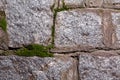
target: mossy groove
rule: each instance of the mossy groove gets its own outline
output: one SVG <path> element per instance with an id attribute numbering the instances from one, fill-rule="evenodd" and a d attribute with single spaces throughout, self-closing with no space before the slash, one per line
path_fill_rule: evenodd
<path id="1" fill-rule="evenodd" d="M 4 11 L 0 11 L 0 26 L 5 32 L 7 28 L 7 23 L 5 13 Z"/>
<path id="2" fill-rule="evenodd" d="M 65 5 L 64 0 L 62 0 L 62 2 L 63 6 L 60 8 L 58 7 L 54 9 L 55 4 L 54 3 L 52 7 L 51 5 L 51 10 L 53 13 L 53 21 L 52 32 L 51 37 L 52 35 L 52 42 L 51 43 L 53 46 L 54 48 L 54 44 L 55 32 L 55 27 L 57 14 L 59 12 L 69 10 L 71 8 L 69 8 Z"/>
<path id="3" fill-rule="evenodd" d="M 53 54 L 49 52 L 49 48 L 50 50 L 51 46 L 45 46 L 36 44 L 32 44 L 30 45 L 29 45 L 20 49 L 19 48 L 16 52 L 16 55 L 21 56 L 27 56 L 25 57 L 33 56 L 46 57 L 53 57 Z"/>

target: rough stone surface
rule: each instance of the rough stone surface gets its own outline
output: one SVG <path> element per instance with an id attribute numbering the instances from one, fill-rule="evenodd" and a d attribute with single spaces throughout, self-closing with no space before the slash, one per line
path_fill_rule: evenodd
<path id="1" fill-rule="evenodd" d="M 90 7 L 95 8 L 99 8 L 97 7 L 101 8 L 99 7 L 104 8 L 109 8 L 116 9 L 120 9 L 120 0 L 57 0 L 56 2 L 58 3 L 55 5 L 58 5 L 58 7 L 62 7 L 64 4 L 68 7 L 71 8 L 82 7 L 87 8 L 85 7 L 90 8 L 92 8 Z M 64 2 L 64 3 L 63 4 L 63 2 Z"/>
<path id="2" fill-rule="evenodd" d="M 0 80 L 78 80 L 77 77 L 77 70 L 76 61 L 71 58 L 65 57 L 47 58 L 31 57 L 27 57 L 26 59 L 26 57 L 10 56 L 0 56 Z"/>
<path id="3" fill-rule="evenodd" d="M 103 5 L 103 7 L 107 8 L 120 9 L 120 0 L 104 0 Z"/>
<path id="4" fill-rule="evenodd" d="M 75 10 L 63 11 L 58 13 L 57 15 L 55 31 L 55 47 L 60 47 L 58 48 L 67 47 L 72 47 L 72 48 L 76 46 L 98 47 L 103 47 L 104 45 L 103 46 L 103 41 L 102 24 L 102 20 L 101 13 L 99 13 L 95 10 L 89 9 L 83 10 L 85 9 L 81 10 L 77 9 Z"/>
<path id="5" fill-rule="evenodd" d="M 21 47 L 23 45 L 31 44 L 32 43 L 36 43 L 46 45 L 48 45 L 50 41 L 51 37 L 51 27 L 53 24 L 53 14 L 50 9 L 51 5 L 52 6 L 54 2 L 54 0 L 34 0 L 36 1 L 32 0 L 6 0 L 6 4 L 7 6 L 5 12 L 6 10 L 6 14 L 8 25 L 7 31 L 9 35 L 9 47 L 14 47 L 12 48 Z"/>
<path id="6" fill-rule="evenodd" d="M 84 0 L 85 2 L 84 3 L 85 7 L 96 7 L 94 8 L 98 7 L 96 8 L 101 7 L 102 7 L 103 3 L 103 0 Z"/>
<path id="7" fill-rule="evenodd" d="M 6 1 L 4 0 L 0 0 L 0 11 L 4 11 L 5 6 L 3 1 Z"/>
<path id="8" fill-rule="evenodd" d="M 83 7 L 83 4 L 84 0 L 64 0 L 65 5 L 71 7 Z"/>
<path id="9" fill-rule="evenodd" d="M 113 12 L 111 13 L 112 19 L 112 23 L 115 29 L 114 33 L 115 35 L 114 34 L 113 44 L 116 46 L 114 47 L 118 47 L 119 49 L 120 45 L 120 20 L 119 22 L 120 17 L 120 13 L 118 12 Z"/>
<path id="10" fill-rule="evenodd" d="M 9 56 L 15 54 L 14 50 L 4 51 L 5 50 L 0 50 L 0 80 L 120 80 L 120 23 L 120 11 L 116 9 L 120 9 L 120 0 L 0 0 L 0 16 L 6 14 L 7 22 L 8 26 L 7 27 L 7 33 L 0 28 L 0 49 L 4 49 L 8 49 L 8 45 L 12 49 L 17 48 L 31 44 L 35 43 L 45 45 L 49 45 L 53 40 L 55 48 L 50 50 L 50 52 L 53 52 L 55 57 L 53 58 L 28 57 Z M 55 34 L 54 31 L 51 27 L 55 27 Z M 55 37 L 52 36 L 51 33 L 55 35 Z M 65 10 L 67 6 L 68 10 Z M 58 11 L 56 17 L 56 11 Z M 8 56 L 2 56 L 4 55 L 10 55 Z M 79 61 L 75 60 L 77 58 Z M 70 57 L 74 57 L 74 59 Z M 109 50 L 111 51 L 104 51 Z M 79 59 L 78 58 L 79 55 Z"/>
<path id="11" fill-rule="evenodd" d="M 112 36 L 114 32 L 114 28 L 113 27 L 111 14 L 112 10 L 110 9 L 104 9 L 103 13 L 102 11 L 103 15 L 103 18 L 102 23 L 103 21 L 104 34 L 104 44 L 105 44 L 107 48 L 112 48 L 113 47 L 112 43 L 113 44 L 112 40 L 113 40 Z M 114 11 L 113 10 L 113 12 L 114 12 Z"/>
<path id="12" fill-rule="evenodd" d="M 79 76 L 81 80 L 120 80 L 120 56 L 118 55 L 110 54 L 113 52 L 108 51 L 110 52 L 101 52 L 102 53 L 104 54 L 100 55 L 100 52 L 96 55 L 94 54 L 81 54 L 79 57 Z M 105 54 L 107 53 L 107 55 Z"/>
<path id="13" fill-rule="evenodd" d="M 7 50 L 8 48 L 8 36 L 6 32 L 6 30 L 5 32 L 2 28 L 1 21 L 5 16 L 5 12 L 4 11 L 0 11 L 0 49 Z"/>
<path id="14" fill-rule="evenodd" d="M 75 8 L 80 7 L 84 7 L 84 0 L 56 0 L 55 8 L 62 8 L 63 6 L 67 6 L 69 8 Z"/>
<path id="15" fill-rule="evenodd" d="M 0 28 L 0 49 L 5 50 L 9 49 L 8 48 L 8 36 L 6 32 L 1 29 L 3 28 Z"/>
<path id="16" fill-rule="evenodd" d="M 84 2 L 83 2 L 85 6 L 85 7 L 89 7 L 89 8 L 93 7 L 96 8 L 100 7 L 105 8 L 118 9 L 120 9 L 120 0 L 84 0 Z"/>

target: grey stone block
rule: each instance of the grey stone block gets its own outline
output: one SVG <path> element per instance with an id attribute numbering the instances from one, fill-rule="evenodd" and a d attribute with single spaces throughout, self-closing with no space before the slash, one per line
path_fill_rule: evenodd
<path id="1" fill-rule="evenodd" d="M 51 28 L 53 24 L 53 14 L 50 9 L 51 5 L 52 6 L 54 2 L 54 0 L 34 0 L 36 1 L 30 0 L 6 0 L 7 6 L 5 12 L 6 10 L 6 14 L 8 25 L 7 30 L 9 37 L 9 47 L 17 48 L 18 47 L 22 47 L 23 45 L 27 45 L 33 43 L 41 44 L 44 45 L 48 45 L 50 43 L 51 35 Z"/>
<path id="2" fill-rule="evenodd" d="M 64 57 L 48 58 L 31 57 L 30 57 L 25 58 L 27 57 L 10 56 L 0 56 L 0 80 L 78 80 L 77 71 L 77 65 L 75 60 L 69 57 Z"/>
<path id="3" fill-rule="evenodd" d="M 120 56 L 115 54 L 111 51 L 99 51 L 101 52 L 96 52 L 93 54 L 91 53 L 90 55 L 89 53 L 87 54 L 85 53 L 80 55 L 79 58 L 79 76 L 81 80 L 120 80 L 120 69 L 119 71 L 120 67 Z"/>
<path id="4" fill-rule="evenodd" d="M 94 47 L 92 48 L 99 47 L 104 47 L 103 40 L 102 23 L 102 18 L 101 13 L 98 14 L 97 10 L 87 9 L 77 9 L 75 10 L 63 11 L 58 13 L 56 21 L 55 32 L 55 47 L 59 48 L 68 47 L 69 47 L 73 48 L 77 46 L 81 46 Z"/>

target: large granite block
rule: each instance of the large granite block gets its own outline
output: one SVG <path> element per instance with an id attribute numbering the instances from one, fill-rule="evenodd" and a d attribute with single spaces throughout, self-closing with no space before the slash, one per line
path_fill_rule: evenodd
<path id="1" fill-rule="evenodd" d="M 54 0 L 34 0 L 36 1 L 32 0 L 6 0 L 6 14 L 8 25 L 7 30 L 9 37 L 9 47 L 17 48 L 18 47 L 22 47 L 23 45 L 27 45 L 33 43 L 41 44 L 46 45 L 48 45 L 50 43 L 51 35 L 51 27 L 53 24 L 53 14 L 50 9 L 50 7 L 54 4 Z"/>
<path id="2" fill-rule="evenodd" d="M 10 56 L 0 56 L 0 80 L 78 80 L 77 71 L 77 65 L 75 60 L 69 57 L 64 57 L 48 58 L 31 57 L 30 57 L 25 58 L 27 57 Z"/>
<path id="3" fill-rule="evenodd" d="M 101 11 L 92 9 L 77 9 L 75 10 L 63 11 L 58 13 L 57 16 L 55 30 L 55 47 L 60 48 L 69 47 L 73 48 L 77 46 L 78 47 L 94 47 L 92 48 L 100 47 L 104 47 L 103 40 L 104 36 L 102 24 L 102 15 Z"/>
<path id="4" fill-rule="evenodd" d="M 120 56 L 111 51 L 98 51 L 90 54 L 88 53 L 80 54 L 79 59 L 79 78 L 82 80 L 120 80 Z"/>

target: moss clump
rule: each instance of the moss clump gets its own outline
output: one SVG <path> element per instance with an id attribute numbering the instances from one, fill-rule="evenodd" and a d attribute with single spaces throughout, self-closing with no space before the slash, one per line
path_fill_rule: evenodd
<path id="1" fill-rule="evenodd" d="M 5 17 L 2 17 L 2 19 L 0 19 L 0 27 L 5 31 L 6 31 L 7 23 Z"/>
<path id="2" fill-rule="evenodd" d="M 69 10 L 71 8 L 64 7 L 63 8 L 55 9 L 53 10 L 57 12 Z"/>
<path id="3" fill-rule="evenodd" d="M 48 46 L 46 47 L 42 45 L 34 44 L 30 45 L 28 45 L 28 46 L 20 49 L 16 51 L 16 54 L 20 56 L 27 56 L 25 57 L 33 56 L 46 57 L 53 57 L 53 54 L 49 52 L 49 49 L 52 48 Z"/>
<path id="4" fill-rule="evenodd" d="M 6 30 L 7 25 L 5 13 L 4 11 L 0 11 L 0 26 L 5 32 Z"/>

